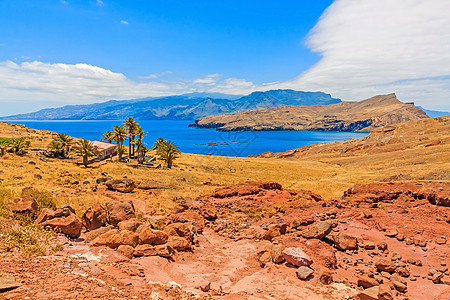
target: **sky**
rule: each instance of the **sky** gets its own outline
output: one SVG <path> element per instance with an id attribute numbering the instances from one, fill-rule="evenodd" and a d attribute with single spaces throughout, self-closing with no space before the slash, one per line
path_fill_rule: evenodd
<path id="1" fill-rule="evenodd" d="M 332 0 L 299 1 L 234 0 L 220 1 L 143 0 L 129 1 L 107 0 L 2 0 L 0 4 L 0 116 L 34 111 L 41 108 L 106 101 L 112 99 L 128 99 L 198 92 L 217 92 L 244 96 L 254 91 L 284 88 L 307 91 L 323 91 L 343 100 L 362 100 L 378 94 L 396 93 L 400 100 L 415 103 L 429 109 L 450 111 L 450 17 L 450 0 Z"/>

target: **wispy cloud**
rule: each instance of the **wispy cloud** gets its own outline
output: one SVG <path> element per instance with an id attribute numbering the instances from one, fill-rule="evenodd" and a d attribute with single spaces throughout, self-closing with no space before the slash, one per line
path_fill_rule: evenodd
<path id="1" fill-rule="evenodd" d="M 96 5 L 100 7 L 101 7 L 105 5 L 103 1 L 101 0 L 96 0 Z"/>
<path id="2" fill-rule="evenodd" d="M 123 20 L 119 21 L 122 23 L 120 24 L 128 25 L 129 23 L 127 21 Z"/>
<path id="3" fill-rule="evenodd" d="M 449 108 L 450 79 L 446 76 L 450 75 L 450 19 L 448 15 L 450 8 L 450 0 L 430 0 L 426 1 L 408 0 L 397 1 L 387 0 L 337 0 L 325 11 L 307 39 L 307 45 L 322 56 L 319 62 L 293 80 L 281 83 L 275 86 L 312 90 L 324 90 L 344 99 L 362 99 L 381 93 L 396 92 L 400 99 L 407 101 L 415 101 L 427 107 Z"/>

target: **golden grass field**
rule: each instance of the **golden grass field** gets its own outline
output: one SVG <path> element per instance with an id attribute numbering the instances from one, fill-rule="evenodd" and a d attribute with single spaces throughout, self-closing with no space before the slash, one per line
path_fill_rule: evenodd
<path id="1" fill-rule="evenodd" d="M 161 188 L 149 191 L 138 190 L 123 197 L 132 197 L 144 200 L 157 213 L 163 213 L 177 205 L 178 199 L 192 199 L 215 190 L 218 186 L 251 181 L 277 181 L 287 188 L 311 190 L 327 199 L 341 197 L 344 190 L 355 184 L 388 179 L 448 181 L 450 166 L 450 149 L 448 141 L 448 131 L 449 117 L 440 120 L 423 121 L 428 131 L 420 137 L 422 144 L 418 144 L 417 140 L 407 135 L 416 133 L 421 123 L 414 123 L 413 133 L 408 133 L 403 129 L 409 126 L 399 126 L 403 131 L 400 135 L 405 136 L 404 143 L 408 144 L 408 149 L 387 152 L 379 151 L 357 151 L 340 155 L 336 148 L 362 143 L 361 140 L 328 144 L 319 151 L 312 151 L 302 156 L 289 158 L 259 157 L 244 158 L 183 154 L 176 160 L 173 169 L 157 169 L 137 168 L 115 161 L 108 161 L 101 165 L 93 165 L 87 168 L 75 165 L 71 159 L 67 160 L 40 158 L 38 149 L 46 147 L 53 136 L 52 132 L 30 129 L 17 125 L 0 123 L 0 137 L 13 137 L 24 136 L 31 140 L 31 150 L 23 157 L 8 153 L 0 159 L 0 170 L 1 186 L 19 196 L 23 187 L 30 185 L 36 189 L 51 194 L 59 205 L 66 204 L 73 205 L 79 216 L 94 202 L 104 203 L 111 200 L 110 194 L 95 183 L 95 179 L 102 176 L 102 171 L 115 178 L 126 177 L 138 181 L 153 181 Z M 438 138 L 442 143 L 426 147 L 422 143 L 433 141 Z M 43 179 L 36 179 L 35 174 L 41 174 Z M 399 139 L 398 133 L 394 138 Z M 327 147 L 334 149 L 327 151 Z"/>

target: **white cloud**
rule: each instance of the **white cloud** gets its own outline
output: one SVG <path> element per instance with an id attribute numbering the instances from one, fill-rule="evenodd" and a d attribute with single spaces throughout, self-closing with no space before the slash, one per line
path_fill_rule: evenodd
<path id="1" fill-rule="evenodd" d="M 362 99 L 370 97 L 375 94 L 395 92 L 400 99 L 406 101 L 413 101 L 417 104 L 436 109 L 450 109 L 450 37 L 450 19 L 448 15 L 450 8 L 450 0 L 404 0 L 400 1 L 390 0 L 337 0 L 325 11 L 307 39 L 307 45 L 322 56 L 319 62 L 294 79 L 270 87 L 285 87 L 303 90 L 322 90 L 344 99 Z"/>
<path id="2" fill-rule="evenodd" d="M 86 64 L 67 64 L 59 63 L 53 64 L 36 61 L 17 63 L 10 61 L 0 62 L 0 103 L 17 100 L 24 101 L 48 101 L 66 104 L 89 103 L 95 101 L 114 99 L 129 99 L 152 96 L 161 96 L 185 93 L 194 91 L 203 92 L 221 92 L 233 94 L 243 94 L 251 92 L 254 88 L 254 84 L 243 79 L 227 78 L 220 80 L 221 74 L 211 74 L 205 77 L 214 80 L 214 84 L 202 79 L 190 80 L 159 82 L 151 80 L 159 76 L 168 75 L 172 72 L 164 72 L 147 76 L 148 81 L 138 82 L 131 80 L 121 73 L 117 73 L 103 68 Z M 17 109 L 24 109 L 22 106 Z"/>
<path id="3" fill-rule="evenodd" d="M 101 0 L 96 0 L 96 5 L 100 7 L 101 7 L 105 5 L 103 1 Z"/>
<path id="4" fill-rule="evenodd" d="M 127 21 L 123 20 L 119 21 L 122 23 L 120 24 L 128 25 L 129 23 Z"/>
<path id="5" fill-rule="evenodd" d="M 215 85 L 217 81 L 221 76 L 220 74 L 208 74 L 203 78 L 199 78 L 194 80 L 193 83 L 202 84 L 211 85 Z"/>

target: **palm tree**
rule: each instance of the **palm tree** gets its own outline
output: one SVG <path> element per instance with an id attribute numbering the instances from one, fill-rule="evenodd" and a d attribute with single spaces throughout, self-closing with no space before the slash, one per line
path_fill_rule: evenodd
<path id="1" fill-rule="evenodd" d="M 88 158 L 100 154 L 100 150 L 99 152 L 96 147 L 91 144 L 93 143 L 86 139 L 81 139 L 83 140 L 78 141 L 74 150 L 75 152 L 76 153 L 83 157 L 83 164 L 86 168 L 88 163 Z"/>
<path id="2" fill-rule="evenodd" d="M 175 159 L 178 158 L 180 153 L 181 153 L 179 149 L 175 143 L 170 141 L 164 140 L 158 147 L 157 153 L 160 157 L 161 159 L 165 160 L 167 164 L 167 168 L 171 168 Z"/>
<path id="3" fill-rule="evenodd" d="M 30 141 L 27 141 L 23 138 L 12 138 L 14 139 L 10 140 L 7 144 L 9 147 L 8 151 L 19 155 L 24 154 L 25 150 L 31 145 Z"/>
<path id="4" fill-rule="evenodd" d="M 109 143 L 111 143 L 114 139 L 114 133 L 111 131 L 106 131 L 103 135 L 101 139 L 102 140 L 104 140 L 108 142 Z"/>
<path id="5" fill-rule="evenodd" d="M 57 141 L 61 144 L 62 156 L 65 157 L 68 153 L 70 149 L 70 146 L 73 142 L 73 138 L 69 136 L 64 133 L 58 133 L 57 137 L 54 139 Z"/>
<path id="6" fill-rule="evenodd" d="M 50 143 L 48 147 L 53 154 L 54 157 L 58 157 L 62 155 L 63 149 L 61 142 L 55 139 L 53 139 Z"/>
<path id="7" fill-rule="evenodd" d="M 136 126 L 136 128 L 135 133 L 138 138 L 142 140 L 147 133 L 147 131 L 144 131 L 142 127 L 140 126 Z"/>
<path id="8" fill-rule="evenodd" d="M 133 117 L 130 117 L 122 124 L 126 126 L 128 135 L 129 143 L 129 151 L 130 159 L 132 155 L 134 156 L 135 148 L 134 150 L 135 133 L 138 122 L 134 121 Z M 132 149 L 132 144 L 133 146 L 133 151 L 131 151 Z"/>
<path id="9" fill-rule="evenodd" d="M 126 131 L 124 127 L 119 125 L 117 125 L 113 127 L 114 140 L 118 143 L 117 144 L 119 155 L 119 160 L 123 159 L 122 158 L 123 150 L 123 145 L 124 141 L 126 138 Z"/>
<path id="10" fill-rule="evenodd" d="M 136 142 L 137 150 L 137 157 L 138 163 L 142 164 L 144 162 L 145 156 L 148 150 L 149 150 L 146 145 L 142 142 L 142 139 L 138 139 Z"/>
<path id="11" fill-rule="evenodd" d="M 155 150 L 159 150 L 162 146 L 165 141 L 164 139 L 160 137 L 160 138 L 157 139 L 154 144 L 152 149 Z"/>

